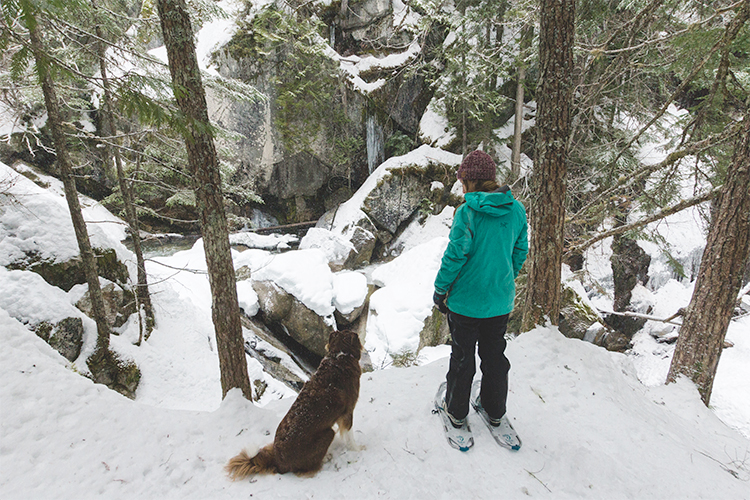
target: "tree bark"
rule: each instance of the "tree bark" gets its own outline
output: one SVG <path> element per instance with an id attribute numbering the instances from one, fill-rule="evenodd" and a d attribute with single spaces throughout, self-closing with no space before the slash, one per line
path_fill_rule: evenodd
<path id="1" fill-rule="evenodd" d="M 515 105 L 514 132 L 514 137 L 512 146 L 511 167 L 511 174 L 510 183 L 515 182 L 520 176 L 520 158 L 522 141 L 523 125 L 524 93 L 524 86 L 526 74 L 526 61 L 527 49 L 531 43 L 531 39 L 533 35 L 533 27 L 524 27 L 522 33 L 519 58 L 520 62 L 517 74 L 516 100 Z"/>
<path id="2" fill-rule="evenodd" d="M 247 400 L 253 400 L 247 368 L 235 279 L 218 162 L 208 115 L 206 100 L 194 44 L 192 27 L 185 0 L 157 0 L 157 6 L 167 53 L 175 97 L 185 122 L 182 132 L 186 145 L 189 169 L 192 177 L 200 221 L 212 297 L 212 314 L 219 357 L 223 396 L 232 388 L 240 388 Z"/>
<path id="3" fill-rule="evenodd" d="M 543 324 L 546 316 L 552 324 L 558 324 L 561 292 L 561 271 L 563 250 L 568 142 L 571 124 L 573 55 L 575 8 L 575 0 L 541 0 L 540 40 L 540 79 L 537 92 L 538 102 L 537 122 L 538 138 L 536 159 L 531 181 L 533 191 L 529 217 L 530 221 L 530 258 L 527 290 L 521 332 L 530 330 L 536 325 Z"/>
<path id="4" fill-rule="evenodd" d="M 742 283 L 743 270 L 750 250 L 750 110 L 744 117 L 743 131 L 738 139 L 732 161 L 709 232 L 693 295 L 681 328 L 667 379 L 668 383 L 676 380 L 679 375 L 686 375 L 696 384 L 704 404 L 709 405 L 713 383 L 727 330 L 737 296 Z"/>
<path id="5" fill-rule="evenodd" d="M 520 160 L 522 132 L 523 118 L 524 92 L 525 66 L 523 63 L 518 67 L 515 110 L 514 129 L 514 136 L 512 149 L 511 166 L 511 177 L 510 182 L 512 183 L 520 177 Z"/>
<path id="6" fill-rule="evenodd" d="M 116 146 L 113 151 L 115 160 L 116 172 L 128 224 L 133 242 L 134 252 L 136 256 L 137 274 L 136 294 L 139 318 L 143 312 L 146 316 L 145 325 L 141 322 L 139 343 L 143 340 L 145 327 L 145 339 L 149 336 L 155 323 L 148 285 L 145 263 L 141 246 L 140 232 L 137 214 L 133 201 L 133 196 L 124 174 L 120 150 Z M 100 70 L 104 92 L 103 107 L 103 123 L 104 133 L 114 137 L 116 128 L 111 93 L 111 87 L 108 76 L 106 60 L 106 48 L 100 24 L 96 24 L 96 34 L 99 39 L 97 43 Z M 109 162 L 111 149 L 110 145 L 105 145 L 105 154 Z M 92 0 L 94 11 L 98 13 L 96 2 Z"/>
<path id="7" fill-rule="evenodd" d="M 48 59 L 44 51 L 40 27 L 32 12 L 25 12 L 26 25 L 29 30 L 30 44 L 34 57 L 48 115 L 47 124 L 51 132 L 55 148 L 56 159 L 77 241 L 92 304 L 92 314 L 97 326 L 97 335 L 96 350 L 98 354 L 108 350 L 110 330 L 106 317 L 104 302 L 99 280 L 96 258 L 92 249 L 84 218 L 82 213 L 67 147 L 66 139 L 62 129 L 62 122 L 56 90 L 49 70 Z"/>

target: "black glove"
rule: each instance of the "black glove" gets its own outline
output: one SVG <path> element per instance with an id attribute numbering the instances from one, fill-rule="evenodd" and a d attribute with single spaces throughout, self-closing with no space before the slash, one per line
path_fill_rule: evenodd
<path id="1" fill-rule="evenodd" d="M 449 311 L 445 303 L 446 294 L 441 294 L 437 292 L 434 292 L 433 297 L 433 302 L 440 312 L 447 314 Z"/>

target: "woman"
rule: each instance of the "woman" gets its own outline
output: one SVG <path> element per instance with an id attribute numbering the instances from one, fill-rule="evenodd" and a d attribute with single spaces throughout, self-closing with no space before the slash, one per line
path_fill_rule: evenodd
<path id="1" fill-rule="evenodd" d="M 514 281 L 526 258 L 528 250 L 526 213 L 521 203 L 514 199 L 507 186 L 500 187 L 496 182 L 496 165 L 488 154 L 478 150 L 468 154 L 459 167 L 457 177 L 462 183 L 466 201 L 456 210 L 450 234 L 450 241 L 445 251 L 434 285 L 435 291 L 433 299 L 438 308 L 447 314 L 452 338 L 452 350 L 443 405 L 455 428 L 466 426 L 475 368 L 475 348 L 478 342 L 482 376 L 481 383 L 475 384 L 473 404 L 478 409 L 485 410 L 492 426 L 510 426 L 505 416 L 510 364 L 504 353 L 506 342 L 504 338 L 509 314 L 513 308 L 515 293 Z"/>

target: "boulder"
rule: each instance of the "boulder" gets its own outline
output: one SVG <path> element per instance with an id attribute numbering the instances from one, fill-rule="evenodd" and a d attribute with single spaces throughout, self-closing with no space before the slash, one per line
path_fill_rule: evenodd
<path id="1" fill-rule="evenodd" d="M 395 169 L 380 180 L 373 190 L 369 192 L 362 204 L 362 211 L 369 216 L 375 225 L 384 229 L 391 235 L 395 234 L 403 222 L 409 219 L 418 208 L 423 199 L 427 198 L 430 193 L 430 181 L 425 182 L 424 174 L 416 170 L 400 169 Z"/>
<path id="2" fill-rule="evenodd" d="M 651 257 L 639 246 L 635 240 L 620 236 L 613 238 L 612 247 L 613 253 L 610 260 L 613 273 L 614 289 L 614 300 L 613 307 L 615 312 L 637 312 L 631 303 L 633 291 L 637 284 L 646 285 L 649 279 L 648 272 L 651 261 Z M 606 324 L 629 339 L 644 326 L 646 319 L 614 315 L 609 315 L 605 318 Z"/>
<path id="3" fill-rule="evenodd" d="M 131 399 L 135 399 L 136 391 L 141 378 L 141 372 L 137 365 L 131 360 L 127 360 L 110 350 L 99 350 L 88 358 L 87 364 L 94 382 L 106 385 L 109 388 L 114 390 Z"/>
<path id="4" fill-rule="evenodd" d="M 568 338 L 574 338 L 583 340 L 592 325 L 601 323 L 601 316 L 587 304 L 574 288 L 563 282 L 563 289 L 561 299 L 560 317 L 558 325 L 561 333 Z"/>
<path id="5" fill-rule="evenodd" d="M 242 316 L 242 325 L 251 333 L 245 336 L 245 352 L 252 357 L 260 362 L 264 371 L 271 375 L 274 379 L 282 381 L 286 385 L 297 392 L 301 390 L 305 380 L 282 363 L 282 359 L 273 350 L 262 347 L 264 342 L 269 344 L 275 349 L 289 355 L 290 359 L 294 359 L 294 354 L 282 343 L 278 341 L 268 329 L 259 321 Z M 307 372 L 303 365 L 298 365 L 301 370 Z M 256 386 L 257 400 L 260 396 Z"/>
<path id="6" fill-rule="evenodd" d="M 331 232 L 316 225 L 316 227 L 310 228 L 300 242 L 299 247 L 302 250 L 312 248 L 316 248 L 320 250 L 325 254 L 329 266 L 332 272 L 337 272 L 343 270 L 346 262 L 351 254 L 356 252 L 354 245 L 348 240 L 340 235 Z"/>
<path id="7" fill-rule="evenodd" d="M 304 305 L 292 295 L 288 293 L 271 281 L 253 281 L 253 287 L 258 296 L 261 311 L 266 324 L 278 324 L 294 340 L 314 354 L 321 357 L 325 356 L 326 351 L 325 347 L 330 334 L 333 330 L 333 325 L 327 323 L 325 319 Z"/>
<path id="8" fill-rule="evenodd" d="M 392 157 L 381 165 L 351 199 L 319 220 L 317 224 L 349 239 L 356 253 L 351 253 L 345 264 L 345 268 L 352 268 L 371 261 L 378 247 L 382 248 L 398 236 L 427 204 L 433 208 L 455 198 L 445 186 L 453 186 L 455 179 L 455 170 L 460 163 L 461 156 L 424 145 L 402 157 Z"/>
<path id="9" fill-rule="evenodd" d="M 12 263 L 7 266 L 8 269 L 15 269 L 28 270 L 36 273 L 43 277 L 47 283 L 67 291 L 77 284 L 85 284 L 86 280 L 80 256 L 75 257 L 69 260 L 62 261 L 42 259 L 35 252 L 27 253 L 24 260 Z M 94 252 L 96 256 L 98 272 L 100 276 L 117 283 L 126 283 L 128 278 L 128 271 L 126 266 L 117 259 L 116 251 L 111 248 L 107 249 L 95 248 Z"/>
<path id="10" fill-rule="evenodd" d="M 110 328 L 117 328 L 123 325 L 131 315 L 136 312 L 135 301 L 132 292 L 126 291 L 113 283 L 109 283 L 102 287 L 106 318 Z M 84 295 L 75 305 L 88 316 L 93 318 L 92 311 L 92 305 L 88 289 Z"/>
<path id="11" fill-rule="evenodd" d="M 573 286 L 576 282 L 571 283 L 563 282 L 563 289 L 561 299 L 561 310 L 558 324 L 559 330 L 566 337 L 588 341 L 612 351 L 621 352 L 628 348 L 630 339 L 606 325 L 598 312 L 586 301 L 581 293 Z"/>
<path id="12" fill-rule="evenodd" d="M 351 248 L 341 267 L 345 269 L 356 269 L 369 265 L 375 248 L 378 241 L 378 230 L 366 214 L 360 212 L 357 217 L 353 220 L 348 221 L 341 226 L 336 228 L 336 232 L 349 241 Z M 316 227 L 331 230 L 336 222 L 337 208 L 326 212 L 317 222 Z"/>
<path id="13" fill-rule="evenodd" d="M 35 333 L 68 360 L 72 362 L 78 358 L 83 344 L 83 323 L 81 317 L 68 317 L 56 323 L 43 322 L 33 327 Z"/>

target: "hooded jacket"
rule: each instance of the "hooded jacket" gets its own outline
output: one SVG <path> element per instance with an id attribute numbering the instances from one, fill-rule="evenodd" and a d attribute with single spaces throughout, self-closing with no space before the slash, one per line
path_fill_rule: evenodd
<path id="1" fill-rule="evenodd" d="M 515 293 L 515 279 L 525 261 L 528 251 L 526 212 L 521 203 L 516 200 L 505 186 L 493 192 L 472 192 L 464 194 L 466 202 L 456 209 L 449 237 L 450 241 L 444 253 L 434 285 L 435 291 L 441 294 L 447 294 L 446 305 L 452 312 L 474 318 L 488 318 L 510 313 L 513 308 Z"/>

